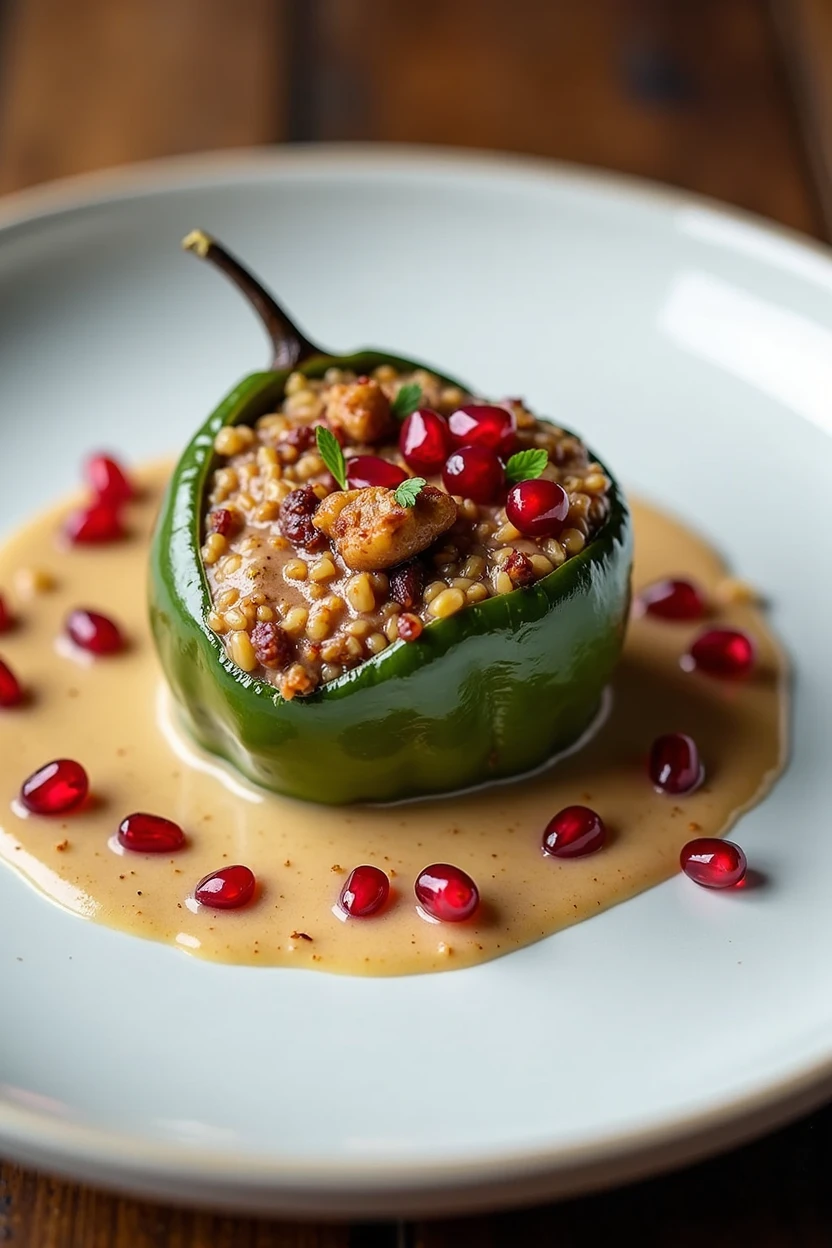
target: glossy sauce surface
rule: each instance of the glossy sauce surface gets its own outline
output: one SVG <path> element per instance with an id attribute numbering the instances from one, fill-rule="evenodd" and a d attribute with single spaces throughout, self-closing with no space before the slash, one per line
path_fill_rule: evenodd
<path id="1" fill-rule="evenodd" d="M 0 635 L 0 654 L 26 687 L 24 704 L 0 711 L 0 857 L 54 901 L 87 918 L 215 960 L 380 976 L 451 969 L 498 957 L 616 904 L 678 872 L 681 846 L 694 837 L 721 835 L 770 788 L 786 755 L 786 664 L 759 608 L 749 602 L 715 607 L 709 619 L 688 624 L 634 617 L 606 719 L 583 749 L 536 776 L 462 795 L 388 807 L 322 808 L 258 791 L 183 738 L 162 682 L 147 623 L 145 570 L 149 537 L 170 466 L 162 464 L 139 473 L 142 497 L 128 508 L 128 538 L 100 548 L 67 548 L 57 538 L 72 501 L 39 517 L 0 549 L 0 586 L 17 616 L 14 627 Z M 636 588 L 668 574 L 690 577 L 714 597 L 727 572 L 716 553 L 688 529 L 652 508 L 635 504 Z M 78 812 L 58 817 L 26 816 L 15 801 L 21 782 L 47 761 L 75 757 L 90 773 L 91 797 Z M 746 630 L 757 645 L 758 666 L 746 682 L 728 682 L 683 670 L 678 661 L 700 629 L 710 624 Z M 423 867 L 433 862 L 452 862 L 475 880 L 483 902 L 474 919 L 453 925 L 430 922 L 418 912 L 412 886 Z M 676 798 L 656 793 L 647 776 L 647 757 L 654 737 L 685 732 L 698 743 L 706 781 L 694 793 Z M 580 860 L 544 857 L 540 842 L 547 823 L 563 806 L 589 804 L 609 829 L 605 848 Z M 185 829 L 186 846 L 174 854 L 140 854 L 121 849 L 115 836 L 123 818 L 138 810 L 164 816 Z M 64 619 L 76 607 L 104 612 L 123 627 L 125 652 L 96 659 L 62 640 Z M 238 862 L 251 868 L 259 881 L 253 902 L 239 911 L 210 910 L 193 901 L 194 886 L 207 874 Z M 337 900 L 352 868 L 365 863 L 384 869 L 392 882 L 388 903 L 373 917 L 348 920 L 338 913 Z M 49 574 L 54 588 L 33 594 L 34 571 Z"/>

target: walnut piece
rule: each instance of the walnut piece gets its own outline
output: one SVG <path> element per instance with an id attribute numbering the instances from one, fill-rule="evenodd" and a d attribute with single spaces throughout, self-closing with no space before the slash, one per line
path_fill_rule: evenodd
<path id="1" fill-rule="evenodd" d="M 392 416 L 390 402 L 377 381 L 364 378 L 352 383 L 332 385 L 327 398 L 326 416 L 333 429 L 342 431 L 349 442 L 364 445 L 377 443 L 386 439 L 395 440 L 395 422 Z"/>
<path id="2" fill-rule="evenodd" d="M 394 491 L 380 487 L 335 492 L 326 498 L 315 513 L 312 523 L 332 540 L 345 564 L 354 571 L 376 571 L 399 564 L 424 550 L 453 525 L 457 518 L 457 507 L 451 496 L 434 487 L 425 486 L 412 507 L 404 507 L 396 502 Z"/>

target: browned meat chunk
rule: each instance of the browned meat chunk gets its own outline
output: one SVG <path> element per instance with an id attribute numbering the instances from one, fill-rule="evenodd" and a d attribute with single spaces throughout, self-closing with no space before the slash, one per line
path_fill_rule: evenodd
<path id="1" fill-rule="evenodd" d="M 392 416 L 390 402 L 378 382 L 363 377 L 352 383 L 333 385 L 328 393 L 326 412 L 327 418 L 333 429 L 342 431 L 348 441 L 355 444 L 375 444 L 387 438 L 395 439 L 395 421 Z"/>
<path id="2" fill-rule="evenodd" d="M 424 550 L 453 525 L 457 518 L 457 506 L 449 495 L 434 487 L 428 486 L 421 491 L 413 507 L 403 507 L 396 502 L 394 491 L 379 487 L 333 493 L 324 500 L 313 517 L 313 524 L 333 541 L 341 558 L 348 567 L 357 571 L 374 571 L 399 564 Z"/>

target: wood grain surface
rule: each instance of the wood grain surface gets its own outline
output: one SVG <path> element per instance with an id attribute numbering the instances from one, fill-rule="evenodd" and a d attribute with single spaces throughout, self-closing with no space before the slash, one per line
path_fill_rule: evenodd
<path id="1" fill-rule="evenodd" d="M 431 142 L 530 152 L 647 176 L 727 200 L 819 237 L 832 235 L 832 0 L 369 0 L 0 0 L 0 192 L 103 166 L 178 153 L 281 141 L 348 139 Z M 758 1143 L 682 1172 L 607 1194 L 519 1213 L 411 1226 L 300 1226 L 181 1211 L 102 1194 L 0 1163 L 0 1245 L 15 1248 L 418 1248 L 575 1248 L 624 1240 L 648 1248 L 828 1248 L 832 1243 L 832 1187 L 828 1181 L 832 1110 L 825 1110 Z"/>

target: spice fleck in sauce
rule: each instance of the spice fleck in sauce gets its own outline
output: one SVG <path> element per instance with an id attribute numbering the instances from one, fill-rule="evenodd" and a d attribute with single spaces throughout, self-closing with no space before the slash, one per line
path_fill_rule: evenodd
<path id="1" fill-rule="evenodd" d="M 63 547 L 59 537 L 78 500 L 36 518 L 0 549 L 0 582 L 17 625 L 0 637 L 0 653 L 28 691 L 25 703 L 0 710 L 0 858 L 55 902 L 89 919 L 214 960 L 373 975 L 416 973 L 471 965 L 507 953 L 617 904 L 678 872 L 680 850 L 691 838 L 724 835 L 740 813 L 762 798 L 782 768 L 785 754 L 785 660 L 759 609 L 746 598 L 716 607 L 707 625 L 747 631 L 757 649 L 754 672 L 741 683 L 684 670 L 680 663 L 704 621 L 671 622 L 643 613 L 633 620 L 607 719 L 583 749 L 541 774 L 466 795 L 385 807 L 324 808 L 299 803 L 255 789 L 191 744 L 178 730 L 150 639 L 145 600 L 149 535 L 169 469 L 165 464 L 137 474 L 142 495 L 125 509 L 127 537 L 113 544 Z M 648 506 L 635 505 L 636 589 L 667 575 L 685 575 L 716 601 L 727 572 L 714 552 L 682 525 Z M 75 758 L 88 772 L 92 796 L 78 811 L 51 817 L 28 815 L 15 801 L 21 782 L 51 759 Z M 431 863 L 451 863 L 474 880 L 482 901 L 473 919 L 460 923 L 430 922 L 418 912 L 413 882 Z M 651 742 L 667 733 L 686 733 L 699 745 L 706 781 L 688 795 L 657 794 L 646 770 Z M 599 852 L 571 859 L 542 854 L 541 837 L 555 813 L 574 804 L 592 807 L 606 824 L 607 841 Z M 125 637 L 124 650 L 98 660 L 60 645 L 67 614 L 80 605 L 118 620 Z M 117 831 L 128 814 L 147 809 L 183 828 L 185 845 L 175 853 L 136 854 L 120 846 Z M 196 904 L 193 891 L 204 876 L 238 864 L 249 867 L 258 883 L 250 904 L 226 912 Z M 352 870 L 363 863 L 381 868 L 390 878 L 390 899 L 370 918 L 347 918 L 337 901 Z M 9 592 L 24 570 L 36 569 L 50 590 L 19 601 Z"/>

